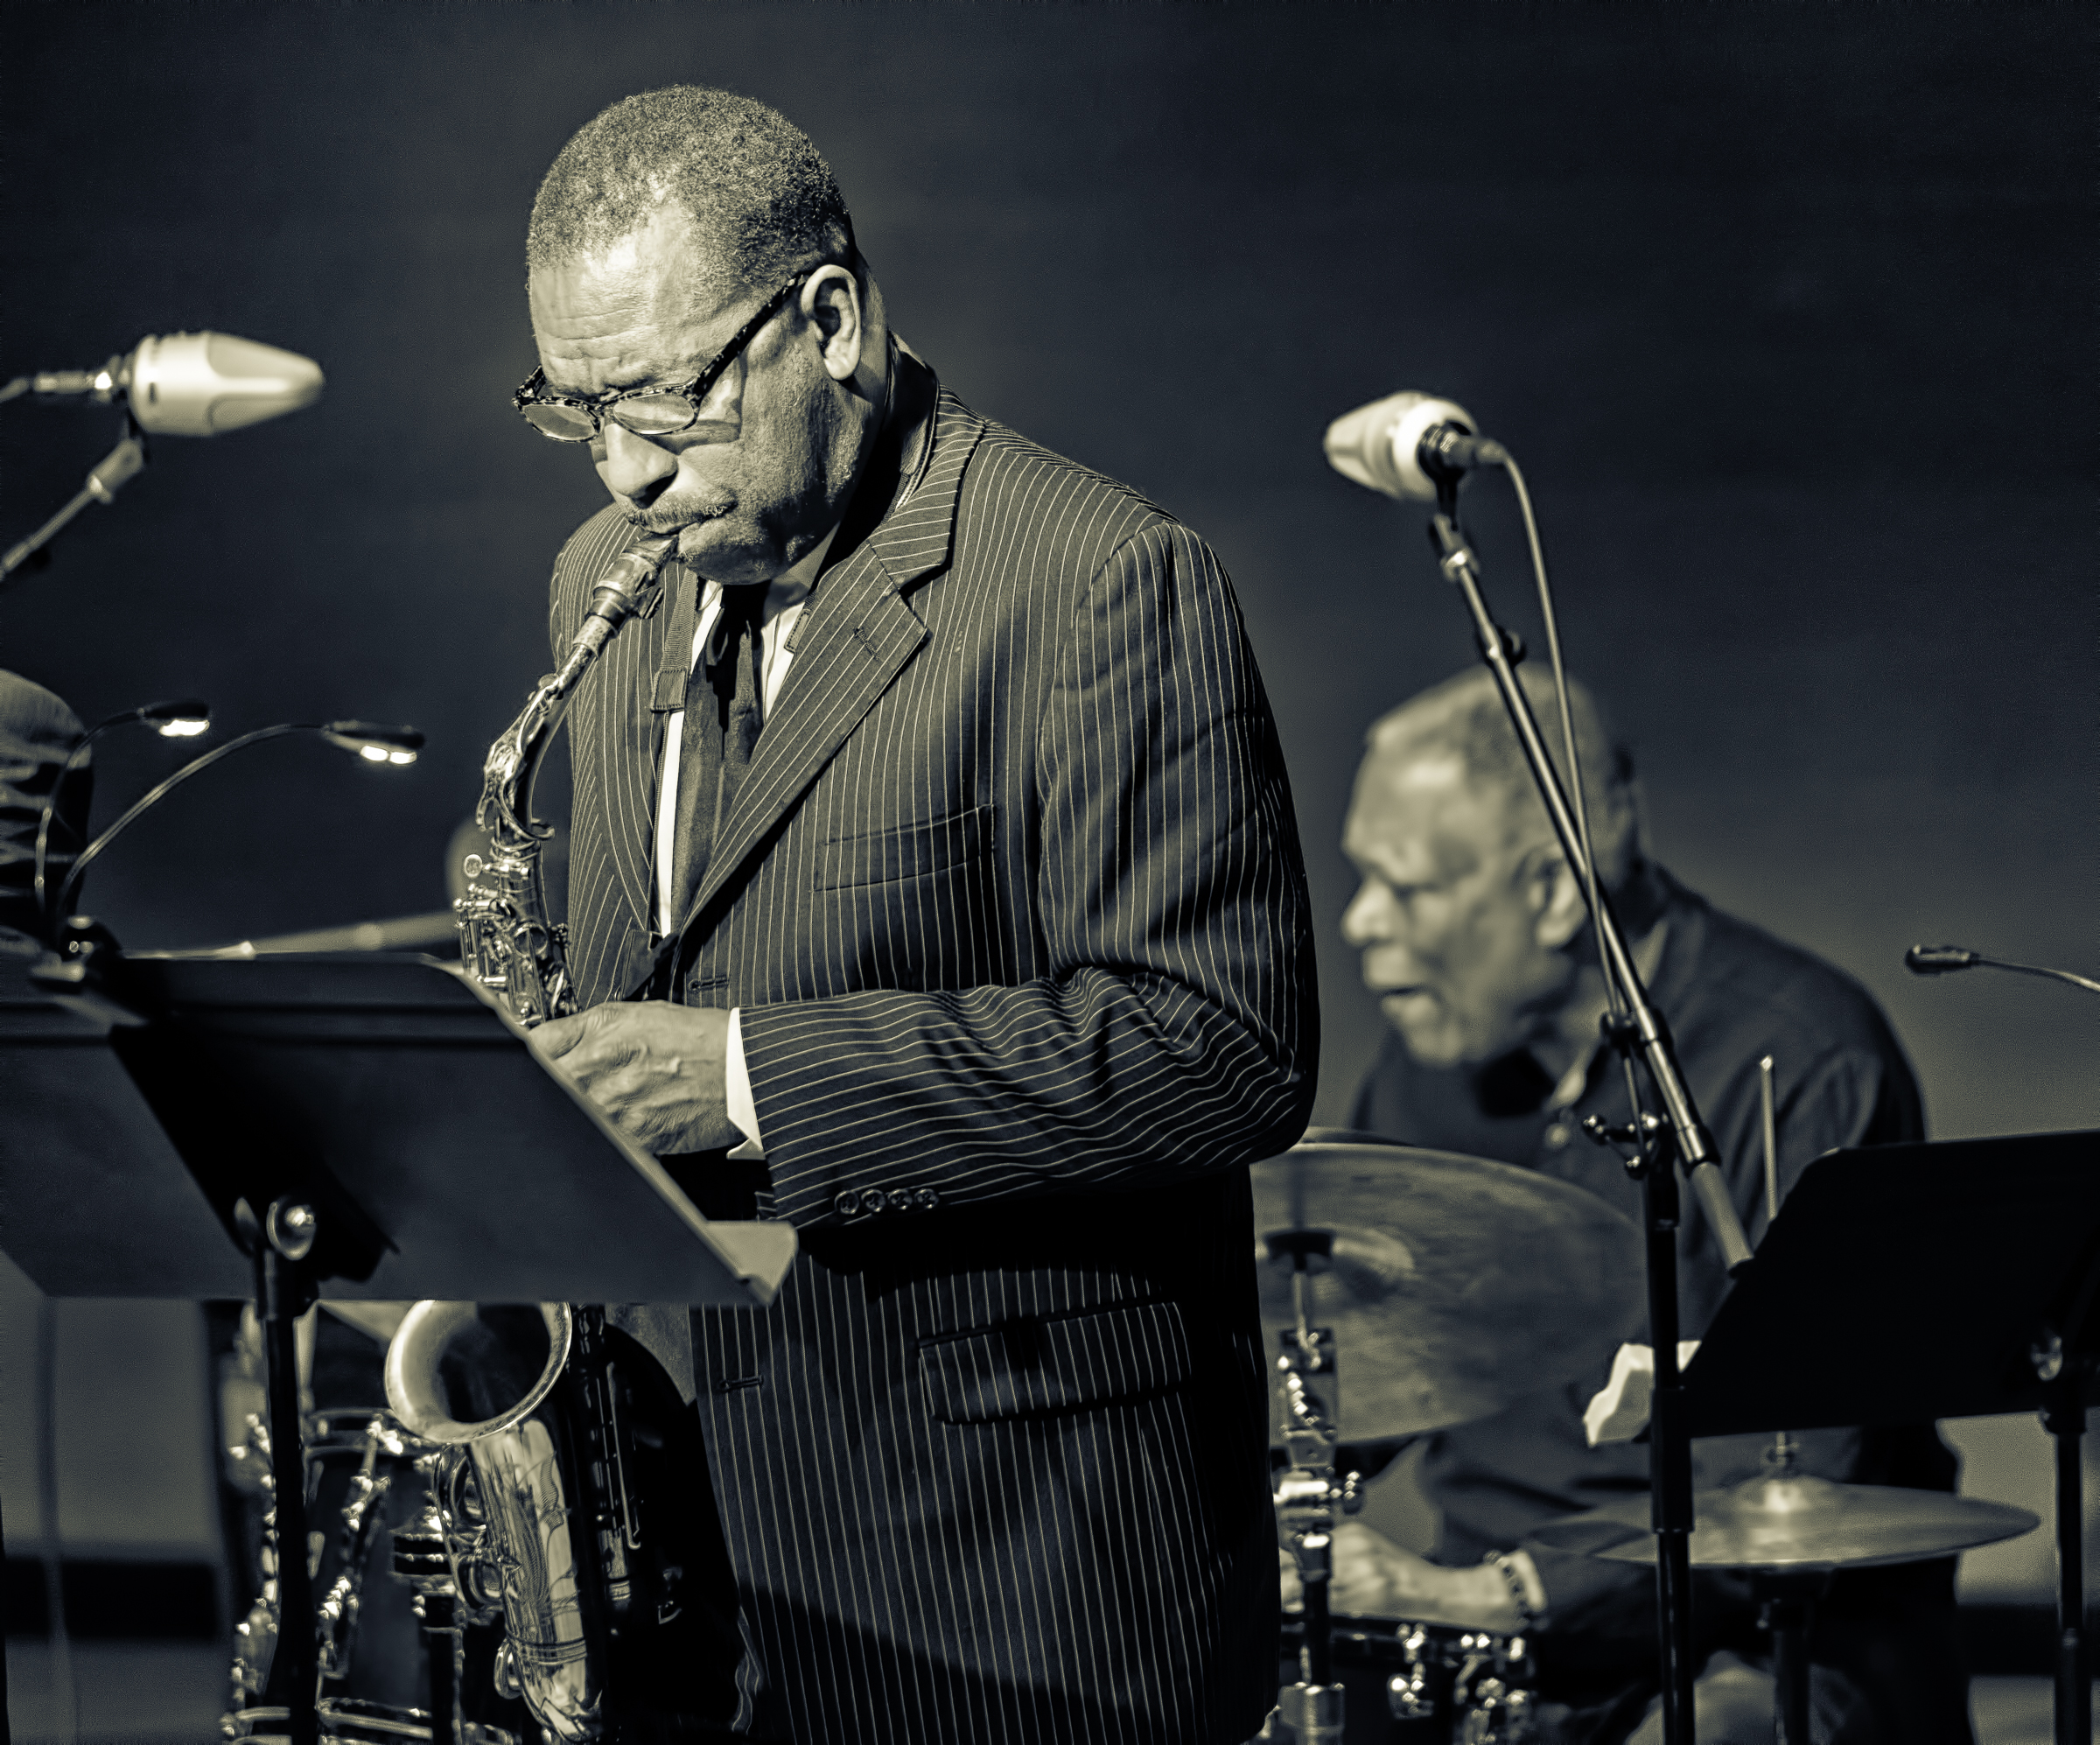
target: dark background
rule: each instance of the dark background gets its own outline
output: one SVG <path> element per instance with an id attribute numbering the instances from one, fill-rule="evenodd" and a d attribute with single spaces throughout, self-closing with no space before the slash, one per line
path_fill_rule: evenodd
<path id="1" fill-rule="evenodd" d="M 475 797 L 480 754 L 545 663 L 544 580 L 564 532 L 603 500 L 584 459 L 534 438 L 505 403 L 534 361 L 522 293 L 522 228 L 537 178 L 570 132 L 616 96 L 677 80 L 723 83 L 777 104 L 833 162 L 900 331 L 976 409 L 1136 486 L 1212 539 L 1234 572 L 1282 725 L 1324 936 L 1326 1118 L 1339 1114 L 1378 1021 L 1334 929 L 1352 884 L 1334 844 L 1362 731 L 1378 712 L 1473 658 L 1460 610 L 1430 566 L 1419 514 L 1346 484 L 1321 459 L 1327 420 L 1398 386 L 1432 387 L 1462 400 L 1524 461 L 1543 514 L 1571 661 L 1604 691 L 1640 754 L 1658 854 L 1721 903 L 1831 956 L 1877 991 L 1914 1050 L 1942 1134 L 2100 1124 L 2093 1009 L 2069 991 L 2017 979 L 1913 982 L 1899 954 L 1920 938 L 2094 970 L 2096 613 L 2091 568 L 2094 14 L 2088 9 L 1793 6 L 1424 9 L 13 5 L 5 27 L 0 375 L 95 363 L 147 333 L 213 327 L 315 356 L 330 382 L 314 409 L 211 441 L 159 438 L 149 473 L 61 536 L 53 564 L 0 591 L 0 662 L 52 686 L 89 718 L 166 694 L 207 696 L 225 730 L 341 714 L 416 722 L 432 743 L 413 771 L 373 771 L 303 739 L 264 746 L 203 778 L 97 867 L 88 904 L 135 947 L 201 943 L 439 908 L 444 844 Z M 19 537 L 72 492 L 114 438 L 110 412 L 16 403 L 0 410 L 0 542 Z M 1538 645 L 1517 523 L 1496 486 L 1468 494 L 1498 606 Z M 135 734 L 101 760 L 99 821 L 181 755 Z"/>

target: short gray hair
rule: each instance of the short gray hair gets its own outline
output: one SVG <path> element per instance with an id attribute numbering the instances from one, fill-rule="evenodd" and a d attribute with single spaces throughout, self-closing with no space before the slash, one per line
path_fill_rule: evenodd
<path id="1" fill-rule="evenodd" d="M 1424 691 L 1380 718 L 1367 733 L 1367 744 L 1376 756 L 1442 753 L 1456 759 L 1475 785 L 1501 790 L 1514 818 L 1535 824 L 1553 838 L 1522 748 L 1490 672 L 1477 667 Z M 1642 836 L 1633 759 L 1587 688 L 1570 676 L 1567 699 L 1578 743 L 1598 875 L 1606 890 L 1619 887 L 1643 858 Z M 1526 665 L 1516 671 L 1564 784 L 1569 767 L 1551 674 Z"/>
<path id="2" fill-rule="evenodd" d="M 808 137 L 775 110 L 754 100 L 720 89 L 682 84 L 625 98 L 600 113 L 569 140 L 543 179 L 534 202 L 527 240 L 528 270 L 550 270 L 603 249 L 640 228 L 660 209 L 676 210 L 690 220 L 701 247 L 703 281 L 694 290 L 722 298 L 744 290 L 770 291 L 804 268 L 825 262 L 856 265 L 851 220 L 830 168 Z"/>

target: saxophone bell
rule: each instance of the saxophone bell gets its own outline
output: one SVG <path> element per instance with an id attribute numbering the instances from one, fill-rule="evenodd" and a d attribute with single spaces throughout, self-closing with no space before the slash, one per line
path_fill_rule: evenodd
<path id="1" fill-rule="evenodd" d="M 434 1489 L 454 1591 L 473 1621 L 502 1616 L 505 1636 L 495 1679 L 501 1694 L 522 1696 L 542 1727 L 564 1742 L 599 1738 L 606 1681 L 603 1649 L 612 1624 L 598 1561 L 598 1501 L 589 1494 L 588 1456 L 576 1447 L 561 1381 L 577 1345 L 579 1312 L 566 1305 L 508 1306 L 426 1300 L 410 1308 L 388 1349 L 384 1370 L 388 1402 L 405 1427 L 443 1449 Z"/>

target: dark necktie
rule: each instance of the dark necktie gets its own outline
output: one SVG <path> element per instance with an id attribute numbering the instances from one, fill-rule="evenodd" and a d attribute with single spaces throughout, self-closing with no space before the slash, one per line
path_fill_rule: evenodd
<path id="1" fill-rule="evenodd" d="M 763 584 L 724 587 L 721 610 L 688 677 L 681 745 L 671 886 L 673 931 L 682 925 L 706 873 L 711 850 L 730 812 L 760 729 L 762 707 L 762 609 L 768 585 Z"/>

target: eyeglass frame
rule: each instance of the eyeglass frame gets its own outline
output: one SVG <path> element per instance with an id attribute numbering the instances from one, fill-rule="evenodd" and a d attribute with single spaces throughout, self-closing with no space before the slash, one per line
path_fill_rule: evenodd
<path id="1" fill-rule="evenodd" d="M 514 392 L 512 405 L 541 437 L 558 443 L 595 442 L 603 436 L 603 417 L 618 417 L 612 410 L 623 400 L 648 396 L 685 397 L 691 413 L 686 423 L 674 430 L 649 432 L 634 431 L 622 421 L 621 427 L 647 440 L 681 435 L 700 421 L 700 410 L 707 394 L 762 327 L 828 263 L 805 270 L 776 290 L 697 375 L 682 388 L 636 387 L 593 403 L 539 391 L 546 386 L 543 365 Z M 555 405 L 583 412 L 592 421 L 590 434 L 565 438 L 529 421 L 528 408 L 536 405 Z"/>

